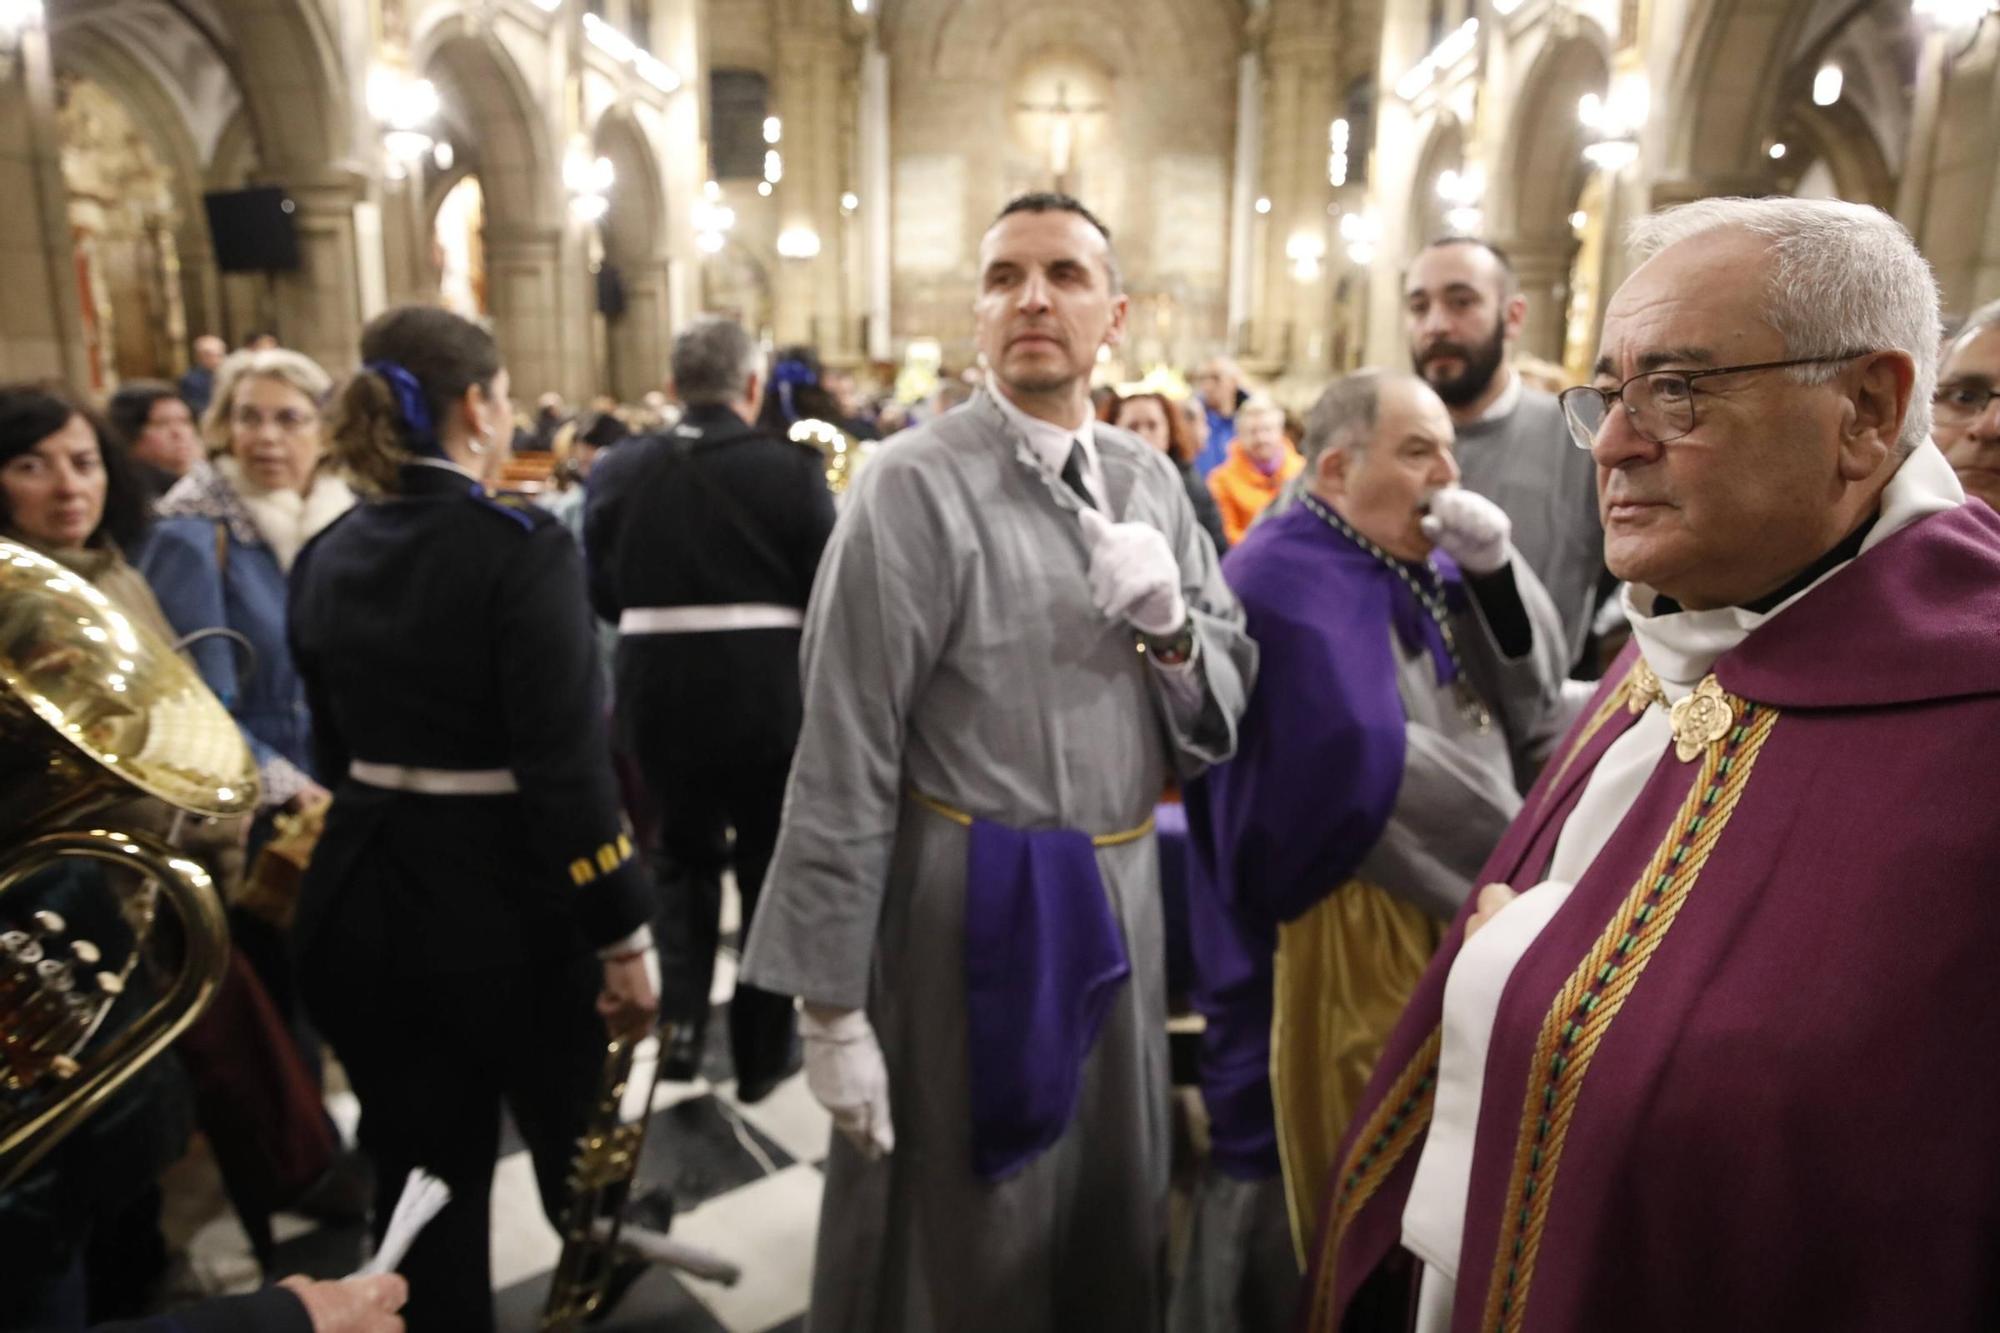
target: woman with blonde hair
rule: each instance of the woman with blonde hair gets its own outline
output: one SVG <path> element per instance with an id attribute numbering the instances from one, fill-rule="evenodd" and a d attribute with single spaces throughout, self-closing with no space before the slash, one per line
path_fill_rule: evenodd
<path id="1" fill-rule="evenodd" d="M 241 723 L 257 757 L 266 809 L 316 803 L 326 797 L 311 768 L 307 708 L 284 635 L 288 571 L 304 543 L 353 504 L 354 495 L 343 479 L 326 467 L 320 404 L 330 389 L 330 377 L 314 361 L 292 350 L 241 351 L 224 360 L 203 425 L 210 453 L 159 500 L 157 525 L 137 560 L 178 635 L 223 629 L 234 634 L 206 636 L 192 650 L 203 677 Z"/>

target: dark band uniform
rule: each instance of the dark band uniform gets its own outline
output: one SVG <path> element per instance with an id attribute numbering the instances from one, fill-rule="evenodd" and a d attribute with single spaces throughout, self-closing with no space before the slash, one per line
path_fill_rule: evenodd
<path id="1" fill-rule="evenodd" d="M 378 1228 L 384 1226 L 410 1167 L 425 1166 L 452 1187 L 453 1200 L 424 1232 L 400 1268 L 410 1281 L 409 1327 L 460 1330 L 492 1327 L 487 1207 L 504 1099 L 532 1155 L 549 1218 L 561 1218 L 566 1168 L 595 1092 L 607 1035 L 593 1008 L 602 970 L 592 950 L 628 938 L 651 914 L 653 895 L 618 815 L 581 561 L 569 531 L 544 511 L 491 498 L 464 471 L 442 463 L 405 465 L 399 495 L 362 502 L 304 548 L 291 575 L 291 640 L 311 709 L 321 774 L 345 774 L 304 884 L 297 931 L 308 1010 L 343 1060 L 362 1105 L 361 1140 L 378 1165 Z"/>
<path id="2" fill-rule="evenodd" d="M 659 877 L 666 903 L 661 940 L 664 1015 L 676 1025 L 665 1068 L 682 1076 L 700 1048 L 718 940 L 721 871 L 732 859 L 727 834 L 735 829 L 733 864 L 747 930 L 775 843 L 786 781 L 802 713 L 798 658 L 803 611 L 835 516 L 819 450 L 756 429 L 723 405 L 698 405 L 668 434 L 622 444 L 593 470 L 585 513 L 585 543 L 595 609 L 621 629 L 615 672 L 620 739 L 636 760 L 660 814 Z M 788 999 L 739 984 L 729 1010 L 732 1053 L 741 1096 L 753 1101 L 789 1068 L 793 1023 Z"/>

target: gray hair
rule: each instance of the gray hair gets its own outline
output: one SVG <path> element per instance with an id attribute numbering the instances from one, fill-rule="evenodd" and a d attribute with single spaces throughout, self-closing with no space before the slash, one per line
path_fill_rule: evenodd
<path id="1" fill-rule="evenodd" d="M 324 403 L 332 388 L 332 378 L 315 360 L 293 349 L 273 348 L 260 350 L 244 349 L 229 355 L 217 369 L 214 392 L 202 423 L 202 433 L 213 454 L 229 447 L 229 421 L 237 388 L 246 381 L 260 379 L 277 380 L 304 395 L 317 406 Z"/>
<path id="2" fill-rule="evenodd" d="M 2000 327 L 2000 300 L 1994 300 L 1973 310 L 1962 322 L 1947 342 L 1946 353 L 1955 352 L 1959 346 L 1977 334 Z"/>
<path id="3" fill-rule="evenodd" d="M 1239 422 L 1248 417 L 1264 415 L 1274 416 L 1282 420 L 1285 409 L 1267 394 L 1258 393 L 1251 395 L 1238 404 L 1233 417 Z"/>
<path id="4" fill-rule="evenodd" d="M 1873 207 L 1837 201 L 1781 198 L 1756 199 L 1721 197 L 1680 204 L 1636 221 L 1629 230 L 1629 243 L 1642 262 L 1675 244 L 1719 230 L 1736 229 L 1769 240 L 1773 263 L 1766 294 L 1765 317 L 1783 338 L 1788 357 L 1834 357 L 1857 350 L 1899 350 L 1911 356 L 1915 369 L 1910 402 L 1896 445 L 1905 456 L 1928 438 L 1941 335 L 1938 288 L 1933 273 L 1906 230 L 1889 215 Z M 1827 383 L 1839 372 L 1839 365 L 1799 366 L 1788 372 L 1801 384 Z"/>
<path id="5" fill-rule="evenodd" d="M 1381 386 L 1392 376 L 1381 370 L 1365 369 L 1346 375 L 1329 385 L 1311 407 L 1306 417 L 1301 450 L 1309 470 L 1315 467 L 1329 449 L 1352 453 L 1372 440 L 1378 421 Z"/>
<path id="6" fill-rule="evenodd" d="M 671 351 L 671 365 L 675 389 L 682 402 L 689 405 L 731 403 L 743 395 L 747 381 L 762 370 L 763 356 L 759 346 L 739 323 L 725 317 L 712 315 L 699 317 L 674 338 Z"/>

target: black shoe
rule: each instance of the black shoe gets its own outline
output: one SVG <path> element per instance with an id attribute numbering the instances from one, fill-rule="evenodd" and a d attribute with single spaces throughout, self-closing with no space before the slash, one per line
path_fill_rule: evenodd
<path id="1" fill-rule="evenodd" d="M 755 1073 L 739 1078 L 734 1100 L 740 1105 L 752 1105 L 762 1100 L 797 1073 L 801 1066 L 801 1061 L 796 1052 L 792 1058 L 772 1072 Z"/>
<path id="2" fill-rule="evenodd" d="M 693 1082 L 699 1075 L 705 1035 L 700 1025 L 686 1022 L 675 1022 L 663 1031 L 657 1077 L 658 1081 L 679 1082 Z"/>

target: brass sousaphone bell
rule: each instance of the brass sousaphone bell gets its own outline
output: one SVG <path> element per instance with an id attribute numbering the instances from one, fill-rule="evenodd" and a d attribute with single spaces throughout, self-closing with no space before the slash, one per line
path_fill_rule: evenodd
<path id="1" fill-rule="evenodd" d="M 186 1028 L 212 996 L 227 963 L 229 936 L 217 891 L 203 867 L 142 827 L 119 828 L 121 805 L 145 823 L 147 796 L 199 817 L 230 817 L 255 809 L 256 768 L 237 725 L 191 667 L 157 636 L 135 623 L 89 581 L 27 547 L 0 539 L 0 1190 L 10 1186 Z M 106 898 L 89 904 L 100 922 L 116 918 L 133 942 L 122 959 L 112 957 L 36 896 L 44 873 L 70 860 L 104 863 L 112 869 L 77 890 Z M 100 1042 L 91 1042 L 144 959 L 172 951 L 179 960 L 144 1011 Z M 158 930 L 163 901 L 174 919 L 174 929 Z"/>

